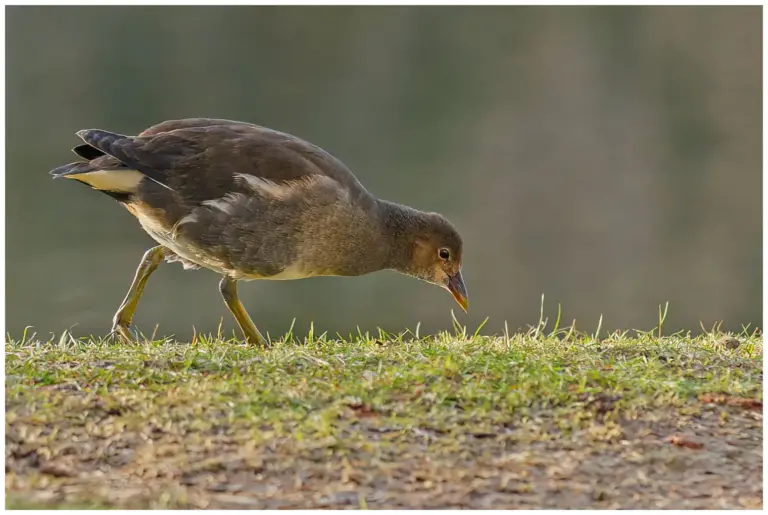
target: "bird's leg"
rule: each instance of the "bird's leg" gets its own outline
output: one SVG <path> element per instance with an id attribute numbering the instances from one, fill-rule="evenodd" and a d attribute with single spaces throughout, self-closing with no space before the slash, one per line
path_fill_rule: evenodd
<path id="1" fill-rule="evenodd" d="M 244 307 L 240 301 L 237 292 L 237 281 L 225 275 L 220 282 L 219 288 L 224 301 L 236 320 L 248 343 L 255 343 L 262 346 L 268 346 L 268 343 L 255 326 Z"/>
<path id="2" fill-rule="evenodd" d="M 137 334 L 131 330 L 131 322 L 139 300 L 145 286 L 149 277 L 160 264 L 169 251 L 164 246 L 157 246 L 146 251 L 137 269 L 132 283 L 121 305 L 118 309 L 113 318 L 112 334 L 117 334 L 125 340 L 130 341 L 138 338 Z"/>

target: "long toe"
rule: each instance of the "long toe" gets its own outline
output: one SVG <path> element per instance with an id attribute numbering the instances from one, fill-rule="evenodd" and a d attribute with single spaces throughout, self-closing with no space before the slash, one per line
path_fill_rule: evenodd
<path id="1" fill-rule="evenodd" d="M 137 342 L 143 337 L 135 326 L 131 325 L 124 325 L 120 324 L 114 326 L 109 336 L 113 339 L 119 340 L 125 343 Z"/>

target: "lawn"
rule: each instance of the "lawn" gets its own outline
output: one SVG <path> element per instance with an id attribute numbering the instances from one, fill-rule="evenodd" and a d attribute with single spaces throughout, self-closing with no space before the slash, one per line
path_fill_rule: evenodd
<path id="1" fill-rule="evenodd" d="M 762 508 L 762 336 L 757 332 L 728 338 L 721 334 L 659 336 L 651 333 L 616 334 L 600 339 L 566 330 L 547 335 L 537 329 L 521 334 L 496 337 L 474 336 L 464 331 L 432 337 L 363 335 L 345 340 L 322 336 L 300 341 L 288 336 L 267 350 L 214 338 L 197 338 L 192 342 L 160 341 L 121 345 L 99 340 L 6 341 L 6 491 L 8 508 L 52 507 L 193 508 Z"/>

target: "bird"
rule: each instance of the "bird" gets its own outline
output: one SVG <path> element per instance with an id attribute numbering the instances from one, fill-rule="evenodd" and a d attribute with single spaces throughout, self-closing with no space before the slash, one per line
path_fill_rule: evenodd
<path id="1" fill-rule="evenodd" d="M 71 179 L 111 197 L 128 210 L 157 245 L 144 252 L 126 296 L 113 317 L 111 335 L 129 342 L 139 337 L 131 322 L 147 281 L 162 262 L 179 262 L 187 269 L 208 269 L 220 274 L 219 291 L 248 344 L 269 345 L 239 299 L 237 285 L 242 280 L 290 280 L 321 276 L 359 276 L 382 270 L 393 270 L 447 289 L 465 313 L 468 308 L 468 294 L 462 274 L 463 244 L 458 231 L 444 216 L 378 198 L 367 190 L 344 163 L 327 151 L 296 136 L 250 123 L 215 118 L 189 118 L 163 121 L 134 136 L 97 129 L 87 129 L 76 132 L 82 143 L 71 149 L 81 160 L 51 169 L 52 177 Z"/>

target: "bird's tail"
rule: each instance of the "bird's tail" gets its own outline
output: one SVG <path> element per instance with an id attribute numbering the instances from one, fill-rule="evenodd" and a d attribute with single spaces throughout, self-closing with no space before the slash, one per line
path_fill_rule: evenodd
<path id="1" fill-rule="evenodd" d="M 100 167 L 98 162 L 89 162 L 79 161 L 57 167 L 49 172 L 54 178 L 62 178 L 73 179 L 94 189 L 102 192 L 122 202 L 127 201 L 136 193 L 139 183 L 145 176 L 138 171 L 129 169 L 121 164 L 110 164 L 104 163 Z"/>
<path id="2" fill-rule="evenodd" d="M 82 130 L 77 134 L 87 142 L 75 147 L 71 151 L 87 161 L 79 161 L 60 166 L 49 172 L 55 178 L 70 178 L 87 185 L 96 190 L 101 191 L 121 201 L 126 202 L 137 192 L 140 182 L 146 178 L 168 189 L 170 188 L 147 171 L 139 171 L 127 165 L 109 152 L 108 148 L 127 139 L 127 137 L 119 134 L 98 130 Z M 115 150 L 119 150 L 118 144 Z M 105 145 L 105 149 L 100 148 Z"/>

